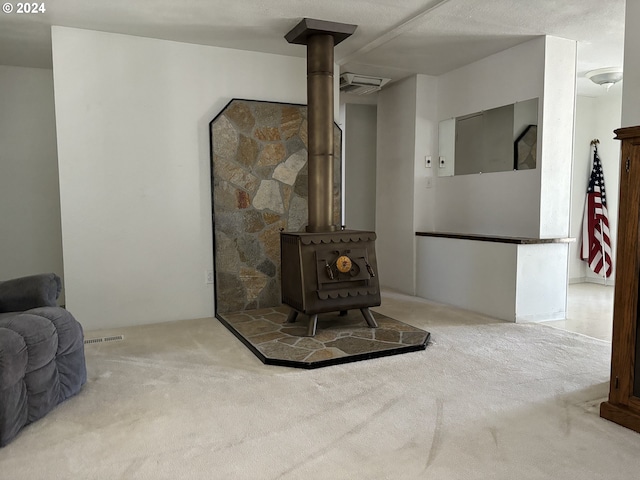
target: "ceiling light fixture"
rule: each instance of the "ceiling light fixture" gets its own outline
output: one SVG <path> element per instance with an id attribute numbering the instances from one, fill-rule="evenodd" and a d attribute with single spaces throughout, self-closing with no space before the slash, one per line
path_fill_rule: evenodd
<path id="1" fill-rule="evenodd" d="M 586 77 L 596 84 L 603 86 L 608 90 L 616 83 L 622 80 L 623 76 L 622 68 L 616 67 L 609 67 L 594 70 L 586 73 Z"/>

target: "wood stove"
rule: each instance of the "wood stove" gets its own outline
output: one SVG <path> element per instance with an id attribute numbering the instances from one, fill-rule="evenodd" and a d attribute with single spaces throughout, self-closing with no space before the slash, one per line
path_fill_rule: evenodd
<path id="1" fill-rule="evenodd" d="M 353 25 L 310 19 L 304 19 L 285 36 L 288 42 L 307 46 L 308 143 L 309 185 L 308 213 L 309 221 L 305 232 L 281 232 L 281 272 L 282 302 L 292 308 L 287 322 L 294 322 L 300 312 L 310 316 L 308 335 L 313 336 L 316 331 L 318 314 L 329 312 L 345 312 L 352 309 L 360 309 L 367 324 L 374 329 L 378 326 L 368 307 L 381 305 L 375 248 L 376 234 L 372 232 L 338 229 L 333 223 L 333 204 L 332 193 L 334 140 L 333 136 L 334 96 L 333 74 L 334 56 L 334 46 L 350 36 L 357 27 Z"/>

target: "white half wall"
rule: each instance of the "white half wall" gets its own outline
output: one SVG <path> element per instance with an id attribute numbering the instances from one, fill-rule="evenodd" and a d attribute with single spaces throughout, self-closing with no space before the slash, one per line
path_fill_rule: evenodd
<path id="1" fill-rule="evenodd" d="M 288 57 L 53 26 L 52 32 L 64 257 L 68 307 L 87 330 L 213 316 L 213 286 L 205 284 L 205 274 L 213 265 L 208 123 L 233 98 L 306 103 L 306 59 Z"/>
<path id="2" fill-rule="evenodd" d="M 416 261 L 419 266 L 416 281 L 417 295 L 430 300 L 455 306 L 512 322 L 515 321 L 516 303 L 516 282 L 518 245 L 459 239 L 432 237 L 417 237 Z"/>
<path id="3" fill-rule="evenodd" d="M 551 244 L 532 244 L 518 245 L 516 288 L 516 304 L 515 317 L 517 322 L 558 320 L 566 318 L 567 296 L 567 275 L 564 266 L 567 265 L 568 243 L 553 243 Z M 562 268 L 557 268 L 559 264 Z"/>
<path id="4" fill-rule="evenodd" d="M 0 280 L 39 273 L 54 272 L 63 277 L 63 265 L 59 191 L 54 102 L 53 71 L 46 69 L 0 66 L 0 216 L 1 222 L 0 247 Z M 58 300 L 64 304 L 64 296 Z"/>

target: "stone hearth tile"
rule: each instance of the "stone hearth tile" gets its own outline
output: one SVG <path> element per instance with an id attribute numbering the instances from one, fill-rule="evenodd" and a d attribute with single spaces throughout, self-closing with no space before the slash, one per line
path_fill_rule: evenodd
<path id="1" fill-rule="evenodd" d="M 422 331 L 414 332 L 408 332 L 404 331 L 406 332 L 402 332 L 402 344 L 418 344 L 424 342 L 426 333 Z"/>
<path id="2" fill-rule="evenodd" d="M 251 107 L 255 117 L 257 126 L 266 127 L 280 127 L 282 120 L 282 112 L 283 106 L 282 104 L 266 102 L 251 102 Z"/>
<path id="3" fill-rule="evenodd" d="M 401 334 L 397 331 L 384 328 L 379 328 L 375 330 L 374 336 L 375 340 L 381 341 L 390 342 L 400 343 L 401 338 Z"/>
<path id="4" fill-rule="evenodd" d="M 245 286 L 247 298 L 249 302 L 255 301 L 258 297 L 268 281 L 268 277 L 262 273 L 252 268 L 247 268 L 245 267 L 240 269 L 239 277 Z"/>
<path id="5" fill-rule="evenodd" d="M 305 150 L 301 150 L 289 156 L 284 163 L 282 163 L 276 167 L 273 174 L 273 178 L 291 186 L 295 184 L 298 173 L 300 172 L 307 162 L 307 154 Z"/>
<path id="6" fill-rule="evenodd" d="M 241 164 L 248 168 L 252 167 L 255 163 L 258 156 L 259 149 L 259 145 L 257 141 L 252 138 L 242 135 L 240 137 L 238 150 L 237 161 Z"/>
<path id="7" fill-rule="evenodd" d="M 245 102 L 234 100 L 225 111 L 225 114 L 240 130 L 250 132 L 255 124 L 255 119 L 250 109 Z"/>
<path id="8" fill-rule="evenodd" d="M 302 150 L 307 154 L 306 148 L 305 144 L 300 137 L 296 135 L 288 139 L 285 143 L 287 155 L 290 155 Z"/>
<path id="9" fill-rule="evenodd" d="M 286 326 L 282 327 L 281 331 L 293 337 L 301 337 L 307 335 L 307 324 L 301 325 L 300 322 L 296 322 L 295 324 L 289 324 L 294 326 Z"/>
<path id="10" fill-rule="evenodd" d="M 258 309 L 252 310 L 249 312 L 254 318 L 258 318 L 275 312 L 278 312 L 279 310 L 275 308 L 261 308 L 263 309 Z"/>
<path id="11" fill-rule="evenodd" d="M 295 345 L 296 347 L 301 348 L 305 348 L 311 350 L 317 350 L 325 348 L 325 344 L 319 341 L 314 338 L 308 337 L 300 338 L 298 342 Z"/>
<path id="12" fill-rule="evenodd" d="M 229 314 L 225 315 L 225 317 L 229 322 L 234 324 L 239 323 L 256 320 L 253 316 L 245 314 L 246 313 L 236 313 L 234 314 Z"/>
<path id="13" fill-rule="evenodd" d="M 216 307 L 219 313 L 232 312 L 237 312 L 245 309 L 246 302 L 246 292 L 243 284 L 236 275 L 222 271 L 216 271 L 217 299 Z"/>
<path id="14" fill-rule="evenodd" d="M 276 127 L 262 127 L 254 129 L 254 135 L 257 139 L 265 142 L 269 142 L 280 141 L 281 137 L 280 130 Z"/>
<path id="15" fill-rule="evenodd" d="M 214 176 L 230 183 L 247 191 L 252 194 L 256 191 L 260 184 L 260 180 L 254 175 L 240 166 L 221 157 L 215 159 Z"/>
<path id="16" fill-rule="evenodd" d="M 288 139 L 296 135 L 299 130 L 302 120 L 302 116 L 300 112 L 299 108 L 295 107 L 284 106 L 282 110 L 281 129 L 283 138 Z"/>
<path id="17" fill-rule="evenodd" d="M 259 241 L 254 236 L 244 236 L 235 240 L 234 242 L 237 248 L 238 254 L 241 262 L 250 265 L 254 265 L 258 259 L 262 258 L 262 247 Z"/>
<path id="18" fill-rule="evenodd" d="M 256 194 L 255 195 L 253 203 L 254 208 L 261 210 L 270 210 L 276 213 L 281 214 L 285 212 L 282 198 L 278 184 L 275 180 L 262 180 Z"/>
<path id="19" fill-rule="evenodd" d="M 400 332 L 407 332 L 416 331 L 415 327 L 410 326 L 402 323 L 394 323 L 386 322 L 383 318 L 382 322 L 378 322 L 380 327 L 384 329 L 393 330 Z"/>
<path id="20" fill-rule="evenodd" d="M 289 358 L 295 361 L 303 361 L 311 352 L 306 349 L 302 349 L 279 342 L 274 343 L 270 342 L 271 343 L 261 344 L 258 348 L 266 357 L 280 357 Z"/>
<path id="21" fill-rule="evenodd" d="M 326 346 L 337 348 L 348 354 L 361 354 L 369 352 L 373 350 L 385 350 L 399 347 L 397 344 L 388 343 L 371 340 L 362 339 L 354 337 L 344 337 L 331 342 L 326 343 Z"/>
<path id="22" fill-rule="evenodd" d="M 319 329 L 314 337 L 317 341 L 325 343 L 331 341 L 338 339 L 339 334 L 336 330 L 332 329 Z M 342 333 L 347 333 L 346 331 Z"/>
<path id="23" fill-rule="evenodd" d="M 275 305 L 280 303 L 281 299 L 280 283 L 280 279 L 278 269 L 276 269 L 276 273 L 274 278 L 270 278 L 260 294 L 258 298 L 258 307 L 265 306 Z"/>
<path id="24" fill-rule="evenodd" d="M 373 330 L 375 329 L 370 329 L 366 330 L 362 329 L 358 329 L 358 330 L 353 332 L 352 335 L 354 337 L 368 339 L 374 339 L 375 332 Z"/>
<path id="25" fill-rule="evenodd" d="M 239 142 L 239 136 L 235 128 L 225 115 L 221 115 L 212 125 L 213 153 L 217 156 L 227 159 L 231 159 L 235 158 Z"/>
<path id="26" fill-rule="evenodd" d="M 290 202 L 293 191 L 293 188 L 290 186 L 285 184 L 281 184 L 281 188 L 283 199 L 285 210 L 285 212 L 289 210 L 291 207 Z M 284 216 L 282 217 L 286 217 L 286 212 Z"/>
<path id="27" fill-rule="evenodd" d="M 300 231 L 308 222 L 308 217 L 307 200 L 296 195 L 294 195 L 289 208 L 289 215 L 287 221 L 287 231 Z"/>
<path id="28" fill-rule="evenodd" d="M 273 262 L 268 259 L 264 259 L 257 267 L 258 270 L 266 275 L 271 278 L 275 277 L 275 276 L 277 272 L 277 268 Z"/>
<path id="29" fill-rule="evenodd" d="M 238 209 L 244 209 L 248 208 L 251 204 L 251 202 L 249 194 L 243 190 L 236 190 L 236 205 Z"/>
<path id="30" fill-rule="evenodd" d="M 301 124 L 301 126 L 299 132 L 299 137 L 303 143 L 306 150 L 307 149 L 308 151 L 308 123 L 306 119 L 305 118 Z"/>
<path id="31" fill-rule="evenodd" d="M 269 332 L 268 333 L 255 335 L 250 337 L 252 343 L 259 345 L 260 344 L 275 341 L 286 337 L 286 334 L 279 331 Z"/>
<path id="32" fill-rule="evenodd" d="M 258 320 L 254 320 L 249 322 L 243 322 L 234 324 L 234 328 L 239 332 L 245 336 L 250 338 L 256 335 L 278 331 L 278 327 L 275 325 L 269 322 Z"/>
<path id="33" fill-rule="evenodd" d="M 252 209 L 242 212 L 245 228 L 245 232 L 250 233 L 256 233 L 262 231 L 265 226 L 261 213 L 256 211 Z"/>
<path id="34" fill-rule="evenodd" d="M 216 178 L 214 190 L 214 198 L 215 208 L 219 211 L 232 211 L 236 209 L 238 200 L 237 195 L 238 188 L 220 178 Z"/>
<path id="35" fill-rule="evenodd" d="M 273 323 L 278 325 L 282 325 L 285 321 L 287 317 L 283 314 L 278 312 L 274 312 L 266 315 L 263 315 L 262 318 Z"/>
<path id="36" fill-rule="evenodd" d="M 281 220 L 281 216 L 279 215 L 268 212 L 262 212 L 263 218 L 266 224 L 269 225 Z"/>
<path id="37" fill-rule="evenodd" d="M 263 245 L 264 251 L 268 258 L 273 261 L 276 265 L 280 265 L 280 231 L 285 228 L 285 221 L 280 221 L 268 226 L 259 234 L 259 239 Z"/>
<path id="38" fill-rule="evenodd" d="M 218 270 L 221 272 L 234 273 L 238 273 L 242 262 L 241 261 L 236 242 L 221 231 L 216 233 L 216 254 Z"/>
<path id="39" fill-rule="evenodd" d="M 265 145 L 259 155 L 258 160 L 258 166 L 274 166 L 280 164 L 284 159 L 286 154 L 286 150 L 284 144 L 280 143 L 274 143 Z"/>
<path id="40" fill-rule="evenodd" d="M 340 358 L 347 356 L 345 352 L 335 348 L 323 348 L 325 349 L 315 351 L 303 360 L 310 363 L 322 361 L 333 359 Z"/>

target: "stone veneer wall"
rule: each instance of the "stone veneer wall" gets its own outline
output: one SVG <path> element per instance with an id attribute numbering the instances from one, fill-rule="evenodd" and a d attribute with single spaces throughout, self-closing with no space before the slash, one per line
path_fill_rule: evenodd
<path id="1" fill-rule="evenodd" d="M 302 231 L 307 223 L 307 106 L 233 99 L 210 124 L 211 144 L 212 198 L 216 308 L 217 314 L 277 306 L 281 304 L 280 283 L 280 231 Z M 334 125 L 335 142 L 334 157 L 334 223 L 340 225 L 341 191 L 341 130 Z"/>

